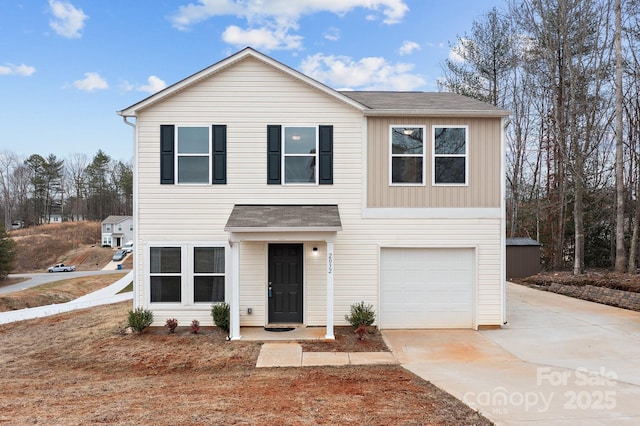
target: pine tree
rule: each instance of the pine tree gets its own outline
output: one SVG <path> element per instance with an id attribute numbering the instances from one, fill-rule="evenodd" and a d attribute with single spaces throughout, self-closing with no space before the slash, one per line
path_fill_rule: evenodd
<path id="1" fill-rule="evenodd" d="M 13 263 L 15 256 L 15 245 L 14 241 L 10 238 L 4 227 L 0 227 L 0 281 L 4 280 L 7 276 L 13 269 Z"/>

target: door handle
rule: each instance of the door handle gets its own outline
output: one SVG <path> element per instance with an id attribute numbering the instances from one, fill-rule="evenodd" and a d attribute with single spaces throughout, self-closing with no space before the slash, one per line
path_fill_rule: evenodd
<path id="1" fill-rule="evenodd" d="M 272 284 L 273 283 L 269 282 L 268 291 L 268 297 L 271 298 L 272 296 Z"/>

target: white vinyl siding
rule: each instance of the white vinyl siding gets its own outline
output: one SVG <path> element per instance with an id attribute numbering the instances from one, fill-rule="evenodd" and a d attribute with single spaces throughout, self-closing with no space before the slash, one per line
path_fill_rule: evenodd
<path id="1" fill-rule="evenodd" d="M 377 307 L 378 301 L 380 247 L 401 246 L 477 246 L 478 271 L 477 280 L 478 324 L 499 324 L 502 317 L 500 270 L 501 219 L 431 219 L 363 218 L 363 181 L 372 178 L 364 173 L 362 156 L 365 149 L 363 118 L 359 111 L 255 59 L 249 58 L 220 71 L 208 79 L 185 89 L 140 112 L 136 129 L 138 139 L 135 168 L 137 172 L 137 238 L 136 255 L 152 244 L 156 246 L 173 242 L 198 246 L 209 241 L 228 241 L 230 235 L 223 229 L 235 204 L 338 204 L 343 230 L 336 233 L 334 244 L 334 320 L 336 325 L 347 325 L 344 318 L 351 304 L 364 301 Z M 158 149 L 160 125 L 170 123 L 179 126 L 196 126 L 213 121 L 227 124 L 227 185 L 160 185 Z M 288 126 L 309 124 L 311 120 L 318 125 L 333 125 L 334 185 L 267 185 L 267 125 L 284 123 Z M 267 243 L 280 241 L 281 235 L 275 232 L 264 241 L 244 241 L 240 243 L 240 321 L 242 326 L 264 326 L 266 313 Z M 304 244 L 305 261 L 304 319 L 306 326 L 324 325 L 326 320 L 326 246 L 324 241 L 299 240 Z M 184 326 L 197 318 L 203 326 L 212 325 L 210 307 L 203 303 L 177 308 L 168 307 L 154 308 L 154 325 L 162 326 L 167 318 L 176 317 Z M 135 256 L 137 282 L 149 283 L 145 256 Z M 141 303 L 148 303 L 148 287 L 139 286 L 136 296 Z M 412 123 L 409 119 L 386 121 L 384 140 L 388 150 L 388 126 L 392 123 Z M 311 252 L 314 244 L 320 249 L 316 258 Z M 231 264 L 226 264 L 227 275 L 233 270 Z M 384 185 L 388 186 L 388 174 L 384 174 Z M 231 295 L 228 278 L 226 294 Z"/>

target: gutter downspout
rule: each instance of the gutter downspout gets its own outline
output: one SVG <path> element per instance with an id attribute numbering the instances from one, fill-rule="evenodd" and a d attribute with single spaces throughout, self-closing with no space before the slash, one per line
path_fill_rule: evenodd
<path id="1" fill-rule="evenodd" d="M 132 212 L 134 228 L 134 252 L 131 254 L 134 256 L 133 271 L 133 310 L 137 307 L 141 306 L 138 300 L 138 275 L 136 269 L 137 256 L 141 255 L 138 234 L 138 210 L 137 187 L 137 183 L 138 177 L 136 172 L 137 168 L 136 144 L 137 142 L 137 124 L 128 121 L 128 116 L 122 116 L 123 120 L 125 124 L 132 127 L 133 131 L 133 189 L 133 201 Z"/>

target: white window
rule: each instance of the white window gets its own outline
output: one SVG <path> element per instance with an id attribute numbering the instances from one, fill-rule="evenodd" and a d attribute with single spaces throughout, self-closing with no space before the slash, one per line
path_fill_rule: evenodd
<path id="1" fill-rule="evenodd" d="M 182 300 L 182 260 L 181 247 L 150 247 L 150 299 L 151 303 L 180 303 Z"/>
<path id="2" fill-rule="evenodd" d="M 317 174 L 318 131 L 317 126 L 292 126 L 290 127 L 284 126 L 283 139 L 283 180 L 285 184 L 317 184 Z"/>
<path id="3" fill-rule="evenodd" d="M 225 247 L 194 247 L 193 252 L 193 275 L 194 273 L 193 283 L 194 303 L 205 302 L 209 303 L 214 302 L 225 302 Z"/>
<path id="4" fill-rule="evenodd" d="M 177 179 L 177 183 L 186 183 L 191 184 L 195 183 L 210 184 L 210 168 L 211 160 L 210 156 L 211 138 L 209 125 L 200 127 L 177 127 L 177 154 L 176 159 Z"/>
<path id="5" fill-rule="evenodd" d="M 468 126 L 433 126 L 433 160 L 432 164 L 434 185 L 467 185 L 468 167 L 467 155 L 468 151 Z"/>
<path id="6" fill-rule="evenodd" d="M 425 148 L 424 144 L 425 126 L 405 125 L 391 125 L 390 130 L 390 185 L 424 185 L 425 181 L 425 175 L 424 158 Z"/>
<path id="7" fill-rule="evenodd" d="M 149 286 L 151 303 L 172 303 L 183 304 L 225 302 L 225 247 L 213 245 L 196 246 L 192 245 L 169 245 L 149 247 Z"/>

